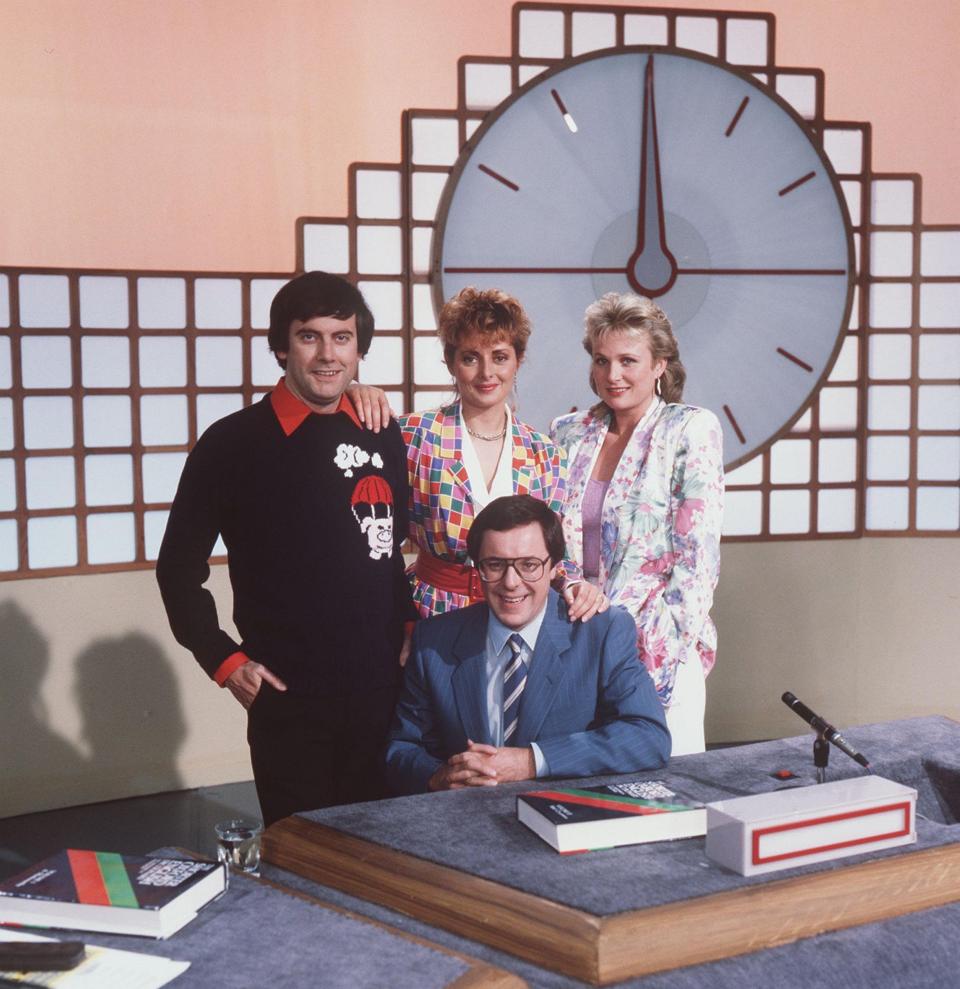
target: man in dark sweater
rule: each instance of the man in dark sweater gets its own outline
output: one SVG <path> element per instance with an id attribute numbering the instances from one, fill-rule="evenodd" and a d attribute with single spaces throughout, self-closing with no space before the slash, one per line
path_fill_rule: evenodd
<path id="1" fill-rule="evenodd" d="M 272 392 L 260 401 L 211 425 L 187 458 L 159 555 L 156 574 L 173 633 L 220 686 L 227 688 L 248 711 L 248 739 L 259 800 L 267 824 L 293 812 L 383 796 L 379 760 L 396 699 L 401 670 L 400 656 L 415 616 L 400 549 L 407 532 L 408 489 L 405 448 L 395 420 L 377 434 L 363 430 L 345 393 L 372 341 L 373 317 L 356 287 L 337 276 L 311 271 L 284 285 L 272 303 L 268 343 L 286 373 Z M 210 573 L 207 561 L 219 534 L 226 545 L 239 644 L 220 627 L 213 596 L 203 587 Z"/>

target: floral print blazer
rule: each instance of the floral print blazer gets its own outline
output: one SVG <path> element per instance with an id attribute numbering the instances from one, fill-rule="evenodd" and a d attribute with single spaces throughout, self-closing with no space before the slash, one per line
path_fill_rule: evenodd
<path id="1" fill-rule="evenodd" d="M 464 564 L 467 560 L 467 535 L 476 513 L 468 474 L 462 458 L 463 438 L 461 434 L 459 401 L 445 407 L 399 416 L 399 424 L 407 446 L 408 470 L 411 494 L 410 517 L 410 538 L 420 552 L 428 552 L 446 562 Z M 563 502 L 566 478 L 566 457 L 546 436 L 513 418 L 511 444 L 503 453 L 511 456 L 513 489 L 515 494 L 529 494 L 544 501 L 560 514 Z M 468 605 L 469 597 L 439 589 L 422 581 L 410 570 L 415 604 L 423 618 Z"/>
<path id="2" fill-rule="evenodd" d="M 716 629 L 709 615 L 718 575 L 723 500 L 722 433 L 718 419 L 707 409 L 661 402 L 661 408 L 631 437 L 611 479 L 602 508 L 599 584 L 612 603 L 628 609 L 637 624 L 639 653 L 665 706 L 671 702 L 679 662 L 690 659 L 701 662 L 706 674 L 715 663 Z M 550 429 L 553 440 L 567 451 L 569 472 L 563 524 L 568 556 L 583 565 L 582 504 L 587 485 L 610 424 L 610 416 L 602 411 L 578 412 L 557 418 Z"/>

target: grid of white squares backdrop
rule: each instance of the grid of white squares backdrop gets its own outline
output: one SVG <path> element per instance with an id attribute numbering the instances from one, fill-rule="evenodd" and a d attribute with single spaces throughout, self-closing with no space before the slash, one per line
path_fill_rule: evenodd
<path id="1" fill-rule="evenodd" d="M 461 59 L 458 106 L 449 110 L 414 110 L 404 113 L 402 155 L 399 164 L 367 163 L 351 167 L 349 216 L 302 218 L 297 224 L 298 270 L 324 269 L 355 279 L 374 312 L 378 332 L 362 370 L 363 380 L 384 387 L 396 411 L 433 406 L 451 393 L 437 340 L 431 282 L 432 238 L 440 197 L 461 148 L 488 112 L 530 78 L 569 56 L 625 44 L 665 44 L 707 53 L 746 69 L 785 98 L 813 127 L 839 175 L 855 232 L 859 284 L 846 339 L 828 380 L 789 434 L 727 476 L 725 538 L 751 540 L 960 533 L 960 226 L 923 225 L 919 175 L 877 175 L 870 170 L 870 125 L 823 120 L 823 79 L 818 70 L 776 67 L 773 58 L 775 25 L 771 16 L 558 6 L 515 7 L 513 52 L 505 58 Z M 265 342 L 270 301 L 288 274 L 57 270 L 0 268 L 0 575 L 10 577 L 148 566 L 155 558 L 186 453 L 210 422 L 260 397 L 281 373 Z"/>

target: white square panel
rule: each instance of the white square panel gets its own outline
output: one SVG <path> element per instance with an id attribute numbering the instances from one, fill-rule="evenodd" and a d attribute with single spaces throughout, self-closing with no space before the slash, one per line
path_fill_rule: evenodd
<path id="1" fill-rule="evenodd" d="M 194 322 L 196 327 L 202 329 L 239 329 L 242 324 L 242 283 L 240 279 L 232 278 L 197 278 L 194 282 Z"/>
<path id="2" fill-rule="evenodd" d="M 16 520 L 0 520 L 0 571 L 9 572 L 17 570 L 19 566 L 18 551 L 18 533 Z"/>
<path id="3" fill-rule="evenodd" d="M 453 379 L 443 360 L 443 348 L 438 338 L 434 336 L 427 337 L 415 337 L 413 345 L 413 357 L 414 361 L 413 376 L 414 382 L 419 385 L 449 385 Z"/>
<path id="4" fill-rule="evenodd" d="M 14 511 L 17 506 L 15 463 L 11 458 L 0 458 L 0 512 Z"/>
<path id="5" fill-rule="evenodd" d="M 241 394 L 214 394 L 198 395 L 196 400 L 197 416 L 197 432 L 198 438 L 213 423 L 238 410 L 243 407 L 243 400 Z"/>
<path id="6" fill-rule="evenodd" d="M 83 423 L 83 442 L 85 447 L 123 447 L 130 446 L 132 439 L 131 412 L 131 399 L 127 396 L 84 396 L 82 405 Z"/>
<path id="7" fill-rule="evenodd" d="M 341 224 L 306 223 L 303 226 L 303 254 L 305 271 L 319 270 L 341 274 L 346 273 L 350 270 L 349 253 L 349 228 Z"/>
<path id="8" fill-rule="evenodd" d="M 862 187 L 860 181 L 844 180 L 840 183 L 850 216 L 851 223 L 856 226 L 860 224 L 861 220 L 861 207 Z"/>
<path id="9" fill-rule="evenodd" d="M 912 339 L 908 334 L 878 334 L 869 336 L 869 376 L 873 379 L 909 379 L 911 375 Z"/>
<path id="10" fill-rule="evenodd" d="M 421 391 L 414 391 L 413 411 L 420 411 L 437 408 L 443 404 L 447 404 L 453 396 L 452 391 L 446 393 L 435 391 Z"/>
<path id="11" fill-rule="evenodd" d="M 413 310 L 413 327 L 419 331 L 436 330 L 437 326 L 431 287 L 427 284 L 419 283 L 413 286 L 412 296 Z"/>
<path id="12" fill-rule="evenodd" d="M 921 385 L 918 390 L 918 427 L 923 430 L 960 430 L 960 386 L 950 385 Z"/>
<path id="13" fill-rule="evenodd" d="M 431 258 L 433 229 L 426 227 L 418 227 L 413 229 L 411 235 L 412 251 L 412 266 L 414 274 L 428 274 L 431 269 Z"/>
<path id="14" fill-rule="evenodd" d="M 953 481 L 960 480 L 960 437 L 946 436 L 920 436 L 917 441 L 917 476 L 919 480 L 940 480 Z"/>
<path id="15" fill-rule="evenodd" d="M 917 517 L 916 526 L 918 530 L 957 531 L 960 527 L 960 490 L 954 487 L 940 487 L 919 487 L 917 491 Z"/>
<path id="16" fill-rule="evenodd" d="M 834 430 L 851 430 L 857 428 L 857 413 L 858 397 L 856 388 L 838 387 L 826 387 L 821 390 L 819 397 L 819 416 L 820 428 L 825 431 Z"/>
<path id="17" fill-rule="evenodd" d="M 797 420 L 790 428 L 790 433 L 808 433 L 811 427 L 812 421 L 812 411 L 808 408 Z"/>
<path id="18" fill-rule="evenodd" d="M 25 461 L 26 499 L 28 509 L 40 509 L 72 507 L 76 505 L 76 479 L 74 457 L 27 457 Z"/>
<path id="19" fill-rule="evenodd" d="M 415 172 L 411 178 L 412 196 L 412 217 L 417 220 L 434 221 L 442 194 L 448 177 L 445 173 L 429 172 Z M 414 233 L 419 232 L 416 228 Z M 427 230 L 428 236 L 431 231 Z"/>
<path id="20" fill-rule="evenodd" d="M 863 145 L 862 132 L 856 129 L 849 129 L 826 127 L 824 131 L 824 149 L 836 171 L 841 174 L 856 174 L 861 172 L 862 168 Z"/>
<path id="21" fill-rule="evenodd" d="M 919 342 L 919 376 L 926 379 L 935 378 L 960 378 L 960 334 L 929 334 L 921 335 Z"/>
<path id="22" fill-rule="evenodd" d="M 813 75 L 790 74 L 778 74 L 776 78 L 776 91 L 802 118 L 809 120 L 816 116 L 817 79 Z"/>
<path id="23" fill-rule="evenodd" d="M 69 327 L 70 323 L 69 282 L 67 276 L 61 275 L 33 274 L 21 274 L 18 279 L 19 297 L 20 325 L 26 328 L 40 327 L 47 328 Z"/>
<path id="24" fill-rule="evenodd" d="M 56 449 L 72 447 L 74 441 L 73 418 L 73 403 L 70 397 L 35 396 L 25 398 L 23 402 L 25 446 L 29 449 Z"/>
<path id="25" fill-rule="evenodd" d="M 364 298 L 374 317 L 374 321 L 376 329 L 401 329 L 403 325 L 402 282 L 359 281 L 357 286 Z"/>
<path id="26" fill-rule="evenodd" d="M 185 444 L 189 441 L 187 407 L 187 399 L 185 395 L 145 395 L 140 398 L 140 427 L 141 441 L 144 446 L 173 445 Z"/>
<path id="27" fill-rule="evenodd" d="M 867 441 L 867 479 L 872 480 L 908 480 L 910 471 L 910 445 L 909 438 L 905 436 L 870 436 Z"/>
<path id="28" fill-rule="evenodd" d="M 357 169 L 355 174 L 356 188 L 356 202 L 357 216 L 365 218 L 398 219 L 401 212 L 400 171 L 390 170 Z"/>
<path id="29" fill-rule="evenodd" d="M 87 556 L 89 564 L 94 565 L 127 562 L 132 562 L 136 557 L 135 521 L 133 513 L 98 513 L 87 516 Z"/>
<path id="30" fill-rule="evenodd" d="M 130 339 L 125 336 L 84 336 L 81 340 L 81 378 L 84 388 L 128 388 L 131 380 L 130 369 Z"/>
<path id="31" fill-rule="evenodd" d="M 762 482 L 763 466 L 763 456 L 757 456 L 732 471 L 725 472 L 724 482 L 726 487 L 733 485 L 757 485 Z"/>
<path id="32" fill-rule="evenodd" d="M 881 386 L 877 385 L 868 387 L 868 406 L 867 425 L 870 430 L 907 430 L 910 426 L 910 388 L 906 386 Z"/>
<path id="33" fill-rule="evenodd" d="M 914 183 L 910 180 L 877 179 L 872 182 L 872 222 L 876 225 L 909 225 L 913 223 Z"/>
<path id="34" fill-rule="evenodd" d="M 725 493 L 724 502 L 724 511 L 722 532 L 723 536 L 751 535 L 759 534 L 761 530 L 762 497 L 759 491 L 730 491 Z"/>
<path id="35" fill-rule="evenodd" d="M 186 284 L 184 278 L 168 277 L 142 277 L 137 280 L 139 326 L 144 329 L 181 329 L 186 327 Z"/>
<path id="36" fill-rule="evenodd" d="M 459 140 L 457 120 L 449 118 L 429 117 L 412 117 L 411 125 L 412 143 L 412 163 L 418 165 L 453 165 L 459 154 Z"/>
<path id="37" fill-rule="evenodd" d="M 186 453 L 147 453 L 142 456 L 143 502 L 150 504 L 172 502 L 186 458 Z"/>
<path id="38" fill-rule="evenodd" d="M 818 491 L 818 515 L 817 530 L 822 533 L 830 533 L 853 532 L 856 527 L 856 492 L 852 489 L 826 489 Z"/>
<path id="39" fill-rule="evenodd" d="M 719 31 L 718 22 L 714 17 L 698 16 L 678 16 L 675 23 L 676 37 L 676 46 L 711 55 L 716 56 L 719 50 Z"/>
<path id="40" fill-rule="evenodd" d="M 23 336 L 21 340 L 21 367 L 22 383 L 25 388 L 69 388 L 72 384 L 71 339 L 66 336 Z"/>
<path id="41" fill-rule="evenodd" d="M 10 327 L 9 286 L 8 277 L 4 274 L 0 274 L 0 327 Z"/>
<path id="42" fill-rule="evenodd" d="M 0 336 L 0 389 L 8 389 L 12 388 L 12 367 L 11 344 L 11 338 L 7 336 Z"/>
<path id="43" fill-rule="evenodd" d="M 28 564 L 29 569 L 39 569 L 74 566 L 78 563 L 76 518 L 72 516 L 54 516 L 29 519 L 27 524 Z"/>
<path id="44" fill-rule="evenodd" d="M 149 561 L 157 560 L 170 511 L 164 510 L 153 510 L 144 513 L 145 558 Z"/>
<path id="45" fill-rule="evenodd" d="M 954 231 L 925 231 L 921 233 L 921 275 L 925 277 L 938 276 L 960 276 L 960 230 Z"/>
<path id="46" fill-rule="evenodd" d="M 770 495 L 770 510 L 769 531 L 773 534 L 797 534 L 810 532 L 810 492 L 806 490 L 773 490 Z"/>
<path id="47" fill-rule="evenodd" d="M 614 14 L 606 13 L 575 11 L 572 16 L 572 52 L 574 56 L 601 49 L 612 47 L 616 42 L 616 18 Z"/>
<path id="48" fill-rule="evenodd" d="M 12 399 L 4 397 L 0 397 L 0 450 L 11 450 L 14 445 L 13 418 L 13 404 Z"/>
<path id="49" fill-rule="evenodd" d="M 531 58 L 562 58 L 564 54 L 564 14 L 559 11 L 543 11 L 526 9 L 520 11 L 519 22 L 519 52 L 522 57 Z"/>
<path id="50" fill-rule="evenodd" d="M 133 503 L 133 457 L 129 454 L 88 455 L 84 458 L 85 502 L 90 506 L 124 505 Z"/>
<path id="51" fill-rule="evenodd" d="M 398 337 L 383 337 L 375 335 L 369 352 L 360 365 L 360 380 L 379 385 L 403 383 L 403 340 Z"/>
<path id="52" fill-rule="evenodd" d="M 488 109 L 496 106 L 511 94 L 511 72 L 509 64 L 467 62 L 465 68 L 466 107 L 470 109 Z"/>
<path id="53" fill-rule="evenodd" d="M 726 60 L 732 64 L 743 65 L 765 65 L 767 60 L 767 45 L 768 37 L 767 22 L 761 19 L 743 18 L 730 18 L 726 25 Z"/>
<path id="54" fill-rule="evenodd" d="M 270 309 L 274 298 L 281 288 L 287 283 L 289 279 L 252 279 L 250 283 L 250 315 L 252 329 L 268 329 L 270 324 Z"/>
<path id="55" fill-rule="evenodd" d="M 904 530 L 909 526 L 909 493 L 907 487 L 872 487 L 866 489 L 866 529 L 871 530 L 885 531 Z"/>
<path id="56" fill-rule="evenodd" d="M 186 385 L 187 379 L 186 354 L 186 341 L 184 337 L 146 336 L 139 339 L 139 374 L 140 384 L 145 387 L 181 387 Z"/>
<path id="57" fill-rule="evenodd" d="M 242 369 L 242 341 L 240 337 L 226 336 L 201 336 L 196 339 L 196 382 L 199 387 L 238 386 L 243 384 Z"/>
<path id="58" fill-rule="evenodd" d="M 857 480 L 857 441 L 851 438 L 820 439 L 818 446 L 818 475 L 820 483 L 851 482 Z"/>
<path id="59" fill-rule="evenodd" d="M 870 261 L 871 273 L 878 277 L 910 277 L 913 273 L 913 234 L 908 232 L 890 231 L 879 231 L 871 234 L 871 257 Z"/>
<path id="60" fill-rule="evenodd" d="M 518 81 L 521 86 L 527 83 L 531 79 L 543 73 L 547 68 L 547 66 L 541 65 L 531 65 L 527 64 L 519 66 L 518 71 Z M 466 121 L 466 138 L 469 139 L 476 130 L 481 121 L 473 120 Z"/>
<path id="61" fill-rule="evenodd" d="M 402 269 L 402 247 L 401 228 L 397 226 L 364 226 L 357 229 L 357 263 L 358 271 L 364 274 L 399 274 Z"/>
<path id="62" fill-rule="evenodd" d="M 283 372 L 279 366 L 276 357 L 269 348 L 268 337 L 264 336 L 252 337 L 250 343 L 252 384 L 259 385 L 274 386 Z"/>
<path id="63" fill-rule="evenodd" d="M 771 465 L 770 470 L 771 484 L 792 484 L 809 482 L 811 473 L 811 440 L 780 440 L 771 447 Z"/>
<path id="64" fill-rule="evenodd" d="M 912 323 L 912 286 L 907 283 L 883 283 L 870 285 L 870 325 L 877 328 L 892 328 L 909 327 Z"/>
<path id="65" fill-rule="evenodd" d="M 859 355 L 859 340 L 853 336 L 847 336 L 844 340 L 836 361 L 829 375 L 829 381 L 856 381 L 859 377 L 858 359 Z"/>
<path id="66" fill-rule="evenodd" d="M 920 283 L 920 326 L 932 328 L 960 328 L 960 283 Z"/>
<path id="67" fill-rule="evenodd" d="M 129 298 L 128 279 L 117 276 L 80 276 L 79 284 L 80 325 L 84 328 L 115 328 L 124 329 L 129 326 Z"/>

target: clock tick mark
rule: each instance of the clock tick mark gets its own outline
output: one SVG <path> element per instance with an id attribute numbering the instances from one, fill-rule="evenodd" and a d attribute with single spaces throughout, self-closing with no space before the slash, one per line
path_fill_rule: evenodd
<path id="1" fill-rule="evenodd" d="M 738 123 L 750 100 L 750 96 L 745 96 L 739 106 L 735 114 L 725 132 L 725 137 L 730 137 Z"/>
<path id="2" fill-rule="evenodd" d="M 573 133 L 577 133 L 578 129 L 576 122 L 570 113 L 556 89 L 551 89 L 551 94 L 559 110 L 568 129 Z"/>
<path id="3" fill-rule="evenodd" d="M 791 361 L 808 372 L 812 373 L 813 367 L 792 353 L 781 347 L 776 348 L 777 353 Z"/>
<path id="4" fill-rule="evenodd" d="M 815 177 L 816 173 L 814 170 L 805 175 L 781 189 L 778 194 L 781 198 Z"/>
<path id="5" fill-rule="evenodd" d="M 741 444 L 746 444 L 746 439 L 729 406 L 724 403 L 723 409 Z"/>
<path id="6" fill-rule="evenodd" d="M 507 178 L 487 166 L 483 164 L 478 164 L 478 169 L 506 186 L 515 192 L 519 191 L 519 186 Z"/>

